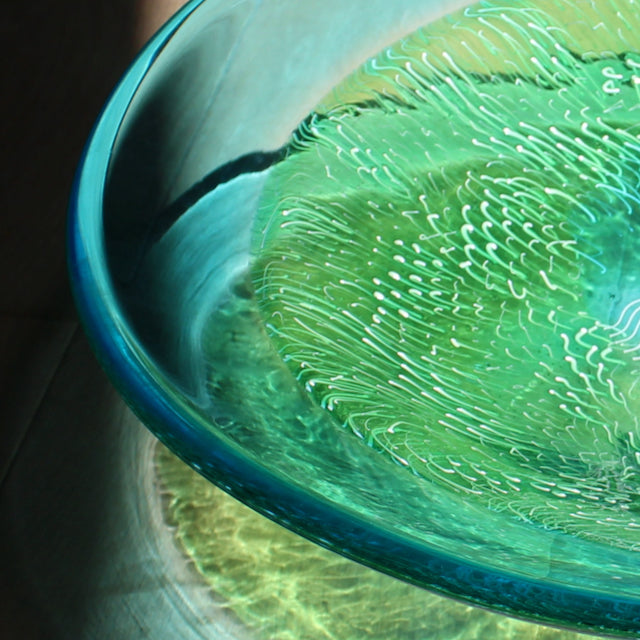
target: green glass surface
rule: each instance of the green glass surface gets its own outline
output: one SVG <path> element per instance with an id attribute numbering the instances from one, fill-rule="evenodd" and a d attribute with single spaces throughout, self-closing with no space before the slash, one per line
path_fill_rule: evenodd
<path id="1" fill-rule="evenodd" d="M 483 2 L 422 28 L 380 53 L 337 86 L 295 132 L 284 160 L 273 168 L 265 187 L 254 233 L 252 279 L 263 321 L 283 361 L 316 404 L 365 443 L 410 471 L 481 507 L 512 514 L 523 521 L 629 551 L 640 548 L 640 386 L 640 268 L 640 142 L 640 14 L 632 2 L 555 2 Z"/>
<path id="2" fill-rule="evenodd" d="M 71 204 L 69 235 L 71 275 L 81 317 L 104 368 L 138 415 L 161 440 L 204 477 L 268 518 L 328 549 L 418 586 L 515 616 L 585 631 L 635 638 L 639 634 L 638 377 L 640 302 L 636 280 L 638 177 L 638 16 L 633 2 L 483 2 L 442 18 L 465 0 L 242 1 L 192 0 L 149 44 L 115 90 L 88 143 Z M 185 544 L 205 573 L 212 557 L 205 545 L 212 526 L 190 511 L 188 494 L 182 495 L 172 516 L 178 528 L 197 522 L 199 542 Z M 249 621 L 255 613 L 219 583 L 214 586 Z"/>

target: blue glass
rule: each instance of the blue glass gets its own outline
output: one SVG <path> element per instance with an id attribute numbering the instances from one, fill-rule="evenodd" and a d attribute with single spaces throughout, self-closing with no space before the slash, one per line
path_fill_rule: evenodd
<path id="1" fill-rule="evenodd" d="M 423 1 L 285 2 L 238 1 L 230 5 L 208 0 L 191 2 L 167 23 L 135 61 L 107 103 L 86 148 L 72 197 L 69 228 L 69 265 L 78 308 L 96 352 L 115 385 L 149 428 L 178 455 L 210 480 L 261 513 L 323 546 L 411 583 L 510 614 L 552 624 L 628 637 L 640 635 L 640 577 L 637 572 L 640 531 L 628 527 L 621 545 L 613 536 L 585 535 L 578 517 L 572 527 L 529 517 L 509 502 L 483 502 L 419 469 L 408 469 L 352 433 L 321 399 L 300 385 L 277 337 L 270 336 L 248 274 L 255 261 L 255 213 L 264 205 L 291 153 L 291 134 L 336 84 L 351 91 L 334 93 L 317 114 L 338 113 L 343 103 L 362 104 L 361 88 L 340 81 L 368 58 L 409 33 L 467 4 Z M 623 51 L 613 48 L 622 31 L 612 26 L 613 37 L 602 36 L 601 69 L 606 90 L 617 90 L 615 61 L 627 60 L 632 89 L 636 78 L 627 40 Z M 529 4 L 529 11 L 561 12 L 578 46 L 592 46 L 571 11 L 572 3 Z M 503 12 L 509 3 L 476 5 L 477 21 Z M 590 18 L 606 35 L 607 21 L 630 7 L 604 7 L 601 21 Z M 550 483 L 564 483 L 558 469 L 537 469 Z M 455 14 L 438 29 L 459 29 L 465 13 Z M 626 104 L 612 101 L 625 109 L 619 121 L 634 126 Z M 320 182 L 297 184 L 303 198 Z M 537 56 L 523 55 L 520 64 L 535 67 Z M 627 291 L 633 289 L 630 277 L 617 275 Z M 511 81 L 506 73 L 486 84 Z M 625 273 L 634 263 L 625 259 Z M 611 508 L 602 515 L 611 522 Z M 628 471 L 627 484 L 637 477 Z"/>

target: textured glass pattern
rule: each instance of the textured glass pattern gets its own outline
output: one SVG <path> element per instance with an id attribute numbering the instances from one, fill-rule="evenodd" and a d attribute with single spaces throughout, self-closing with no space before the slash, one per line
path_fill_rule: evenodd
<path id="1" fill-rule="evenodd" d="M 633 2 L 591 4 L 582 2 L 494 3 L 486 1 L 427 26 L 380 53 L 338 86 L 296 131 L 286 158 L 275 168 L 266 187 L 254 240 L 256 259 L 252 273 L 262 316 L 282 358 L 317 403 L 364 441 L 411 471 L 495 511 L 508 511 L 524 520 L 631 551 L 640 547 L 640 397 L 639 174 L 640 14 Z"/>

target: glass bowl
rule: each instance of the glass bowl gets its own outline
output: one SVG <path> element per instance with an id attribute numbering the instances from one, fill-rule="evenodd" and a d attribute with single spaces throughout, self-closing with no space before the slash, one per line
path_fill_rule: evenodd
<path id="1" fill-rule="evenodd" d="M 194 469 L 252 508 L 320 545 L 413 584 L 515 616 L 586 631 L 632 637 L 640 634 L 639 518 L 640 436 L 634 411 L 635 263 L 634 109 L 640 56 L 630 7 L 593 7 L 581 2 L 480 3 L 405 0 L 239 1 L 194 0 L 177 13 L 148 44 L 119 84 L 97 122 L 82 159 L 70 206 L 69 265 L 79 312 L 94 349 L 117 388 L 149 428 Z M 406 259 L 400 250 L 410 224 L 421 241 L 451 238 L 452 229 L 431 224 L 452 207 L 479 216 L 455 227 L 468 240 L 456 248 L 485 256 L 455 263 L 471 279 L 473 263 L 485 273 L 466 293 L 477 291 L 476 315 L 487 311 L 478 337 L 457 333 L 450 316 L 441 322 L 448 347 L 444 359 L 433 358 L 419 381 L 432 374 L 430 387 L 415 386 L 413 359 L 399 347 L 383 363 L 373 340 L 360 363 L 380 372 L 379 394 L 368 400 L 357 374 L 339 387 L 350 354 L 362 347 L 350 324 L 338 338 L 339 315 L 365 299 L 359 296 L 294 339 L 286 330 L 299 321 L 281 291 L 334 300 L 347 267 L 332 265 L 326 283 L 300 265 L 271 279 L 270 265 L 287 252 L 306 251 L 317 260 L 342 227 L 351 234 L 349 248 L 371 233 L 348 213 L 352 197 L 374 198 L 357 186 L 363 172 L 391 211 L 414 187 L 394 195 L 394 181 L 422 179 L 413 205 L 433 186 L 432 211 L 402 210 L 404 228 L 385 221 L 385 234 L 398 231 L 381 260 L 397 260 L 398 271 L 385 268 L 391 283 L 365 292 L 365 297 L 401 298 Z M 278 244 L 283 217 L 313 196 L 347 215 L 316 242 L 307 234 Z M 449 306 L 392 307 L 401 315 L 457 312 L 448 284 L 456 289 L 462 280 L 442 277 L 442 292 L 405 282 L 406 290 L 448 296 Z M 500 353 L 513 362 L 474 359 L 460 347 L 496 343 L 481 331 L 488 326 L 513 334 Z M 415 168 L 375 149 L 390 136 L 419 141 L 421 158 Z M 399 426 L 418 396 L 433 422 L 417 447 Z M 402 368 L 390 385 L 416 387 L 397 403 L 386 394 L 387 366 Z M 518 213 L 498 221 L 491 212 L 487 176 L 506 210 Z M 444 274 L 455 242 L 426 257 Z M 546 217 L 537 227 L 526 199 L 539 190 L 550 198 L 535 205 Z M 523 241 L 516 229 L 529 235 L 517 263 L 503 260 L 502 250 Z M 331 360 L 332 383 L 315 384 L 323 358 Z M 579 394 L 599 384 L 593 412 Z M 314 205 L 292 220 L 304 226 L 320 209 Z M 457 171 L 462 175 L 455 189 L 438 183 Z M 513 354 L 517 344 L 528 345 L 529 361 Z M 377 422 L 352 418 L 376 409 Z M 361 143 L 339 149 L 335 136 Z M 470 187 L 480 157 L 478 194 Z M 326 385 L 350 396 L 332 400 Z M 384 128 L 397 117 L 404 118 L 392 134 Z M 546 374 L 544 395 L 531 397 Z M 515 177 L 511 155 L 523 158 Z M 547 359 L 529 354 L 536 347 L 549 353 Z M 562 201 L 561 220 L 548 225 Z M 576 192 L 565 172 L 584 185 Z M 320 349 L 327 339 L 341 352 Z M 338 159 L 366 154 L 366 162 Z M 498 413 L 485 420 L 488 405 Z"/>

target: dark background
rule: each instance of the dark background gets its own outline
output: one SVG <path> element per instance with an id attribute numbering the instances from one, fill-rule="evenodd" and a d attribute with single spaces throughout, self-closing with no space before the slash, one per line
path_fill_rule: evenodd
<path id="1" fill-rule="evenodd" d="M 85 604 L 83 583 L 97 570 L 100 552 L 96 534 L 101 528 L 109 486 L 106 450 L 112 445 L 106 423 L 131 419 L 92 356 L 77 321 L 67 277 L 65 249 L 66 210 L 74 173 L 84 144 L 101 107 L 141 44 L 184 0 L 39 0 L 3 3 L 0 17 L 1 77 L 0 124 L 0 271 L 1 275 L 0 320 L 0 637 L 4 640 L 75 638 L 81 614 L 65 628 L 54 628 L 55 613 L 65 607 L 80 612 Z"/>

